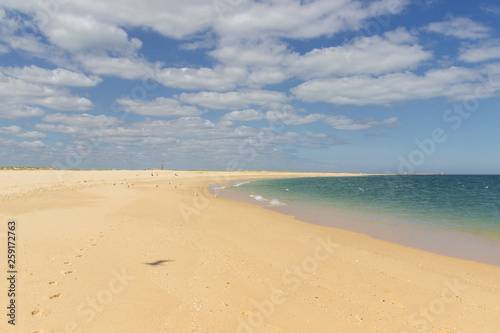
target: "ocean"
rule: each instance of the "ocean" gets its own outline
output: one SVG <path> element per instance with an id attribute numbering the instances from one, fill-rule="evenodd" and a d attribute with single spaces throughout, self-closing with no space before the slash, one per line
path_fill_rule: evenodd
<path id="1" fill-rule="evenodd" d="M 386 175 L 376 176 L 295 178 L 249 181 L 242 181 L 227 187 L 223 195 L 257 204 L 290 215 L 307 222 L 345 229 L 366 234 L 372 237 L 441 254 L 500 266 L 500 175 Z"/>

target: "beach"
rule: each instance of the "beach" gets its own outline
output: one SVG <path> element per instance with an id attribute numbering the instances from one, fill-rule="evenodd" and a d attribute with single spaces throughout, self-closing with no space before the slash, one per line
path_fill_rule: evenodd
<path id="1" fill-rule="evenodd" d="M 40 170 L 13 171 L 3 169 L 0 173 L 0 232 L 3 275 L 8 277 L 7 254 L 8 222 L 14 220 L 16 227 L 16 269 L 15 326 L 9 324 L 6 309 L 0 313 L 0 332 L 436 332 L 500 332 L 500 267 L 448 257 L 372 238 L 355 232 L 303 222 L 292 217 L 251 204 L 222 197 L 210 191 L 209 186 L 235 180 L 294 177 L 335 176 L 331 174 L 246 171 L 229 172 L 156 170 L 90 171 Z M 4 308 L 9 306 L 10 281 L 2 277 L 0 285 L 0 299 Z"/>

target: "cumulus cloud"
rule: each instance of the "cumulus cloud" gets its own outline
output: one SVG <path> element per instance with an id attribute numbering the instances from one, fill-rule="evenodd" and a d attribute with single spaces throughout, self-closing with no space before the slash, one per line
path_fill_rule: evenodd
<path id="1" fill-rule="evenodd" d="M 138 100 L 134 100 L 129 98 L 117 99 L 117 105 L 122 106 L 125 111 L 147 116 L 170 117 L 195 116 L 201 115 L 204 112 L 193 106 L 182 105 L 177 99 L 159 97 L 152 101 Z"/>
<path id="2" fill-rule="evenodd" d="M 403 28 L 392 31 L 388 31 L 382 35 L 358 37 L 346 44 L 318 49 L 318 47 L 302 55 L 297 52 L 292 52 L 285 43 L 268 39 L 235 43 L 222 46 L 211 52 L 211 56 L 228 66 L 236 66 L 247 69 L 249 73 L 247 84 L 260 86 L 282 82 L 289 78 L 309 79 L 315 77 L 323 77 L 359 74 L 383 74 L 416 68 L 425 61 L 430 60 L 433 56 L 431 51 L 426 51 L 418 42 L 417 38 Z"/>
<path id="3" fill-rule="evenodd" d="M 40 115 L 40 110 L 29 107 L 38 105 L 62 111 L 85 111 L 93 108 L 93 103 L 89 100 L 85 98 L 72 95 L 68 90 L 53 86 L 28 81 L 7 75 L 2 71 L 0 71 L 0 101 L 3 105 L 1 109 L 8 109 L 11 107 L 25 112 L 14 112 L 14 113 L 27 115 L 29 114 Z"/>
<path id="4" fill-rule="evenodd" d="M 42 68 L 32 65 L 33 66 L 17 67 L 1 67 L 0 71 L 10 76 L 29 82 L 56 85 L 79 87 L 91 87 L 97 85 L 102 81 L 99 77 L 93 76 L 87 76 L 83 74 L 67 70 L 62 68 L 58 68 L 51 70 Z"/>
<path id="5" fill-rule="evenodd" d="M 226 121 L 256 121 L 260 120 L 264 118 L 264 114 L 260 111 L 252 109 L 244 109 L 246 110 L 237 111 L 233 111 L 226 114 L 222 117 L 221 116 L 221 120 Z"/>
<path id="6" fill-rule="evenodd" d="M 98 75 L 106 75 L 119 77 L 131 80 L 154 79 L 157 72 L 162 65 L 160 62 L 151 63 L 142 58 L 136 57 L 112 57 L 103 55 L 87 54 L 80 54 L 75 56 L 75 60 L 79 62 L 86 70 Z"/>
<path id="7" fill-rule="evenodd" d="M 240 83 L 244 82 L 248 75 L 247 71 L 243 68 L 219 66 L 213 68 L 164 68 L 158 71 L 155 77 L 159 82 L 168 87 L 185 89 L 188 90 L 209 90 L 222 91 L 234 89 Z"/>
<path id="8" fill-rule="evenodd" d="M 65 125 L 74 126 L 85 128 L 95 129 L 102 128 L 117 126 L 120 122 L 118 118 L 102 115 L 98 115 L 96 116 L 88 114 L 77 114 L 79 115 L 71 114 L 72 115 L 67 114 L 57 113 L 55 114 L 46 115 L 43 119 L 43 121 Z"/>
<path id="9" fill-rule="evenodd" d="M 50 41 L 61 48 L 71 51 L 94 50 L 112 51 L 122 53 L 133 53 L 142 46 L 142 42 L 135 38 L 129 39 L 127 33 L 122 29 L 113 24 L 97 21 L 94 17 L 77 13 L 68 13 L 60 11 L 57 15 L 52 16 L 41 28 Z"/>
<path id="10" fill-rule="evenodd" d="M 214 25 L 216 31 L 228 39 L 255 38 L 265 35 L 272 37 L 299 38 L 313 38 L 331 34 L 350 29 L 357 29 L 367 18 L 383 14 L 398 14 L 411 2 L 407 0 L 395 1 L 383 0 L 366 3 L 359 1 L 342 0 L 334 1 L 326 0 L 310 1 L 306 2 L 295 0 L 293 1 L 274 1 L 244 2 L 225 12 L 223 19 L 217 21 Z"/>
<path id="11" fill-rule="evenodd" d="M 289 107 L 287 108 L 276 109 L 267 112 L 265 118 L 271 123 L 277 125 L 304 125 L 320 121 L 325 123 L 332 127 L 333 129 L 347 131 L 354 131 L 370 129 L 381 127 L 396 127 L 400 126 L 398 119 L 394 117 L 383 120 L 369 119 L 352 119 L 341 115 L 337 116 L 333 115 L 319 114 L 311 113 L 313 114 L 300 115 L 301 112 Z"/>
<path id="12" fill-rule="evenodd" d="M 441 22 L 435 22 L 428 25 L 425 30 L 432 32 L 443 34 L 443 35 L 455 37 L 461 39 L 480 39 L 489 37 L 491 33 L 491 29 L 483 24 L 476 22 L 468 18 L 462 17 L 457 17 Z"/>
<path id="13" fill-rule="evenodd" d="M 460 60 L 465 61 L 471 63 L 481 62 L 493 59 L 500 59 L 500 39 L 491 39 L 475 44 L 465 44 L 460 48 L 459 57 Z"/>
<path id="14" fill-rule="evenodd" d="M 47 50 L 47 46 L 41 40 L 41 36 L 36 36 L 33 32 L 36 28 L 34 22 L 24 19 L 18 14 L 7 14 L 3 8 L 0 8 L 0 39 L 4 44 L 2 48 L 6 54 L 12 50 L 20 50 L 36 54 L 41 54 Z"/>
<path id="15" fill-rule="evenodd" d="M 46 134 L 44 133 L 39 132 L 35 131 L 28 131 L 30 132 L 23 131 L 21 127 L 12 125 L 14 126 L 2 127 L 0 127 L 0 134 L 3 134 L 26 139 L 31 139 L 33 140 L 46 138 Z"/>
<path id="16" fill-rule="evenodd" d="M 443 70 L 431 70 L 420 76 L 410 72 L 382 75 L 377 77 L 362 75 L 341 78 L 321 79 L 313 79 L 297 86 L 291 90 L 298 99 L 309 102 L 325 102 L 340 105 L 387 105 L 392 103 L 420 99 L 427 99 L 435 97 L 446 97 L 452 99 L 460 99 L 468 97 L 474 97 L 474 92 L 479 82 L 482 72 L 471 69 L 458 67 L 451 67 Z"/>
<path id="17" fill-rule="evenodd" d="M 270 122 L 274 124 L 293 125 L 300 125 L 309 124 L 323 119 L 325 116 L 318 114 L 310 114 L 302 116 L 293 111 L 285 109 L 279 110 L 275 109 L 267 112 L 266 115 L 266 119 Z"/>
<path id="18" fill-rule="evenodd" d="M 394 117 L 379 121 L 374 119 L 350 119 L 344 116 L 326 116 L 324 121 L 333 128 L 339 130 L 353 131 L 371 129 L 379 127 L 386 127 L 390 128 L 393 127 L 397 127 L 401 125 L 397 118 Z"/>
<path id="19" fill-rule="evenodd" d="M 38 141 L 24 141 L 20 142 L 10 139 L 8 140 L 0 138 L 0 147 L 14 148 L 29 149 L 27 150 L 36 149 L 47 147 L 43 142 L 36 140 Z"/>
<path id="20" fill-rule="evenodd" d="M 21 105 L 9 104 L 4 105 L 0 105 L 0 118 L 13 119 L 23 119 L 44 116 L 45 112 L 39 108 Z"/>
<path id="21" fill-rule="evenodd" d="M 284 93 L 275 91 L 257 90 L 241 90 L 237 91 L 227 92 L 222 93 L 216 92 L 206 91 L 198 93 L 182 93 L 179 98 L 184 103 L 194 104 L 213 109 L 231 109 L 246 108 L 255 105 L 267 105 L 273 103 L 282 103 L 288 101 L 289 97 Z"/>
<path id="22" fill-rule="evenodd" d="M 432 58 L 432 53 L 416 43 L 416 39 L 402 28 L 395 31 L 387 32 L 383 36 L 361 37 L 356 39 L 347 45 L 313 50 L 301 56 L 295 55 L 288 58 L 285 62 L 290 72 L 299 77 L 304 78 L 336 76 L 359 74 L 379 74 L 395 72 L 407 69 L 414 69 L 424 61 Z"/>

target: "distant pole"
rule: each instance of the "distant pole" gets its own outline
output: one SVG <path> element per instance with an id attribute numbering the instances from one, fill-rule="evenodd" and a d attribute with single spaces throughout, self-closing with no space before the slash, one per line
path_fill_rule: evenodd
<path id="1" fill-rule="evenodd" d="M 161 170 L 163 170 L 163 165 L 164 161 L 162 160 Z"/>

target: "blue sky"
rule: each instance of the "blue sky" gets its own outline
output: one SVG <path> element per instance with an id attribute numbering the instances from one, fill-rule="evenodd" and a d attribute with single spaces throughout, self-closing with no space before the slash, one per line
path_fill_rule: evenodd
<path id="1" fill-rule="evenodd" d="M 398 172 L 500 173 L 500 133 L 500 6 L 496 1 L 406 0 L 299 0 L 141 1 L 91 1 L 75 0 L 19 1 L 1 0 L 0 5 L 0 166 L 27 166 L 88 169 L 93 168 L 135 169 L 166 167 L 175 169 L 270 170 L 390 173 Z"/>

